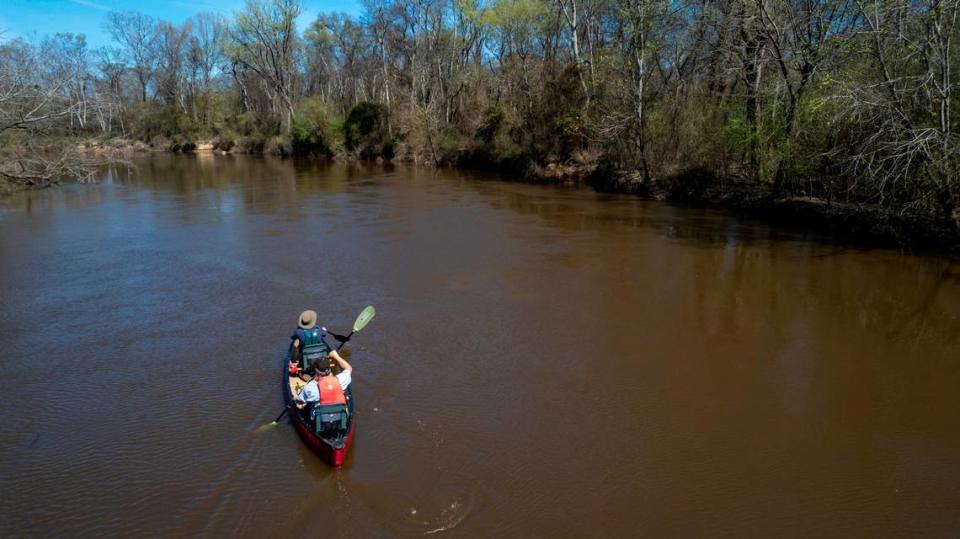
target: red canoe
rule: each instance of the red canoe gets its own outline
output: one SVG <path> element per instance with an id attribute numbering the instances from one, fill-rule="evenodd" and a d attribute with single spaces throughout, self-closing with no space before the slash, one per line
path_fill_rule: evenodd
<path id="1" fill-rule="evenodd" d="M 352 383 L 344 391 L 347 400 L 348 415 L 346 428 L 342 431 L 319 434 L 315 432 L 313 425 L 304 411 L 295 407 L 293 400 L 294 392 L 298 392 L 306 382 L 297 377 L 288 375 L 288 366 L 290 358 L 289 352 L 284 358 L 282 366 L 282 384 L 284 399 L 290 410 L 289 415 L 296 430 L 305 443 L 310 447 L 328 464 L 335 467 L 342 466 L 352 443 L 355 429 L 354 414 L 354 404 L 352 396 Z"/>

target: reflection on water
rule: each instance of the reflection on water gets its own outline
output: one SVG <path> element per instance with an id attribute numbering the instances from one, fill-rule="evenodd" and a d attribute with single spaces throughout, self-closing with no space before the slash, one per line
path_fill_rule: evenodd
<path id="1" fill-rule="evenodd" d="M 461 171 L 199 154 L 195 156 L 160 155 L 104 171 L 101 184 L 19 193 L 0 202 L 0 386 L 5 427 L 0 433 L 0 534 L 149 535 L 315 535 L 319 525 L 339 536 L 463 535 L 468 536 L 948 536 L 956 532 L 959 485 L 960 265 L 953 259 L 845 247 L 716 212 L 581 190 L 500 182 L 495 176 Z M 343 331 L 365 304 L 376 304 L 379 316 L 349 344 L 359 416 L 356 444 L 344 470 L 330 470 L 297 439 L 289 425 L 258 430 L 279 412 L 279 356 L 300 309 L 316 308 L 324 325 Z"/>

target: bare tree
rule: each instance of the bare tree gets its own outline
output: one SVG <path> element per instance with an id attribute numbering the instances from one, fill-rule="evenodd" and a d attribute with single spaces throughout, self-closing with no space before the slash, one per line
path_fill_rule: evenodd
<path id="1" fill-rule="evenodd" d="M 158 22 L 156 43 L 157 47 L 156 80 L 156 95 L 167 104 L 175 106 L 182 114 L 188 113 L 186 86 L 186 72 L 188 39 L 191 33 L 191 24 L 189 20 L 179 27 L 164 21 Z"/>
<path id="2" fill-rule="evenodd" d="M 51 75 L 54 79 L 63 81 L 62 91 L 66 94 L 66 99 L 76 104 L 73 113 L 70 117 L 72 126 L 81 131 L 86 127 L 88 108 L 89 94 L 92 90 L 89 57 L 85 38 L 82 34 L 78 35 L 58 33 L 51 37 L 44 39 L 41 45 L 41 53 L 45 59 L 44 67 L 52 71 Z"/>
<path id="3" fill-rule="evenodd" d="M 187 47 L 187 63 L 189 67 L 189 92 L 191 96 L 191 111 L 195 122 L 207 126 L 211 124 L 212 90 L 214 71 L 223 63 L 223 43 L 226 27 L 226 23 L 221 17 L 207 13 L 202 13 L 195 16 L 191 25 L 192 32 Z"/>
<path id="4" fill-rule="evenodd" d="M 20 39 L 0 46 L 0 130 L 0 134 L 10 130 L 16 130 L 37 132 L 42 131 L 54 125 L 55 121 L 73 115 L 78 108 L 78 104 L 71 99 L 72 95 L 66 91 L 72 74 L 67 71 L 58 69 L 48 70 L 33 47 Z"/>
<path id="5" fill-rule="evenodd" d="M 154 76 L 157 58 L 157 22 L 151 17 L 137 12 L 109 12 L 105 28 L 114 40 L 120 44 L 128 64 L 135 73 L 140 86 L 140 91 L 141 102 L 147 102 L 147 88 Z"/>
<path id="6" fill-rule="evenodd" d="M 263 81 L 274 105 L 273 113 L 279 113 L 283 120 L 283 132 L 289 132 L 294 115 L 293 93 L 295 54 L 298 43 L 294 20 L 301 14 L 300 0 L 248 0 L 244 11 L 236 13 L 234 23 L 229 31 L 229 54 L 233 61 L 256 73 Z"/>
<path id="7" fill-rule="evenodd" d="M 93 169 L 70 148 L 62 148 L 56 154 L 50 155 L 37 145 L 37 136 L 51 133 L 62 126 L 61 122 L 75 116 L 81 105 L 77 94 L 67 90 L 75 73 L 47 65 L 43 53 L 20 39 L 0 45 L 0 136 L 5 142 L 0 148 L 0 176 L 9 182 L 33 186 L 46 184 L 65 177 L 89 178 Z"/>
<path id="8" fill-rule="evenodd" d="M 575 68 L 585 96 L 587 106 L 589 106 L 590 100 L 590 92 L 583 74 L 583 61 L 581 57 L 580 42 L 580 20 L 578 17 L 577 0 L 559 0 L 559 8 L 567 24 L 569 33 Z"/>
<path id="9" fill-rule="evenodd" d="M 110 134 L 113 129 L 113 123 L 116 119 L 119 126 L 121 135 L 126 135 L 126 127 L 123 116 L 124 112 L 124 79 L 127 72 L 121 57 L 114 49 L 102 48 L 95 53 L 96 62 L 100 75 L 95 81 L 97 86 L 97 99 L 95 103 L 95 112 L 102 134 Z"/>
<path id="10" fill-rule="evenodd" d="M 619 7 L 624 23 L 624 43 L 631 65 L 630 73 L 633 84 L 633 100 L 636 119 L 636 141 L 641 171 L 644 181 L 650 181 L 650 173 L 647 155 L 645 104 L 649 100 L 647 85 L 653 71 L 650 65 L 650 60 L 654 29 L 665 25 L 663 18 L 665 7 L 660 0 L 622 0 Z"/>

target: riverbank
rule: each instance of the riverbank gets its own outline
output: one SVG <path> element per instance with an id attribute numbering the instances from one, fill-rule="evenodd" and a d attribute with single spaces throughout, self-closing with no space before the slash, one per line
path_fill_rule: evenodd
<path id="1" fill-rule="evenodd" d="M 960 252 L 960 211 L 954 211 L 951 220 L 938 221 L 909 213 L 899 213 L 877 205 L 831 200 L 808 196 L 793 196 L 780 193 L 772 183 L 741 177 L 720 177 L 708 171 L 694 169 L 670 176 L 658 181 L 643 182 L 639 174 L 601 171 L 586 180 L 595 188 L 602 191 L 635 193 L 642 196 L 688 206 L 721 208 L 742 215 L 763 219 L 773 224 L 813 230 L 841 242 L 867 246 L 930 250 L 955 253 Z"/>
<path id="2" fill-rule="evenodd" d="M 475 168 L 497 171 L 507 171 L 534 183 L 587 185 L 600 192 L 624 193 L 686 206 L 721 208 L 739 214 L 763 219 L 779 225 L 809 229 L 846 243 L 871 246 L 890 246 L 948 252 L 960 252 L 960 210 L 955 210 L 949 220 L 937 221 L 914 214 L 896 212 L 877 205 L 830 200 L 809 196 L 790 195 L 779 192 L 774 184 L 736 174 L 723 174 L 700 168 L 675 171 L 658 178 L 645 180 L 640 172 L 618 169 L 604 164 L 601 156 L 594 154 L 577 154 L 565 162 L 549 161 L 543 163 L 533 159 L 504 161 L 482 154 L 463 154 L 456 158 L 443 160 L 443 164 L 460 168 Z"/>
<path id="3" fill-rule="evenodd" d="M 777 193 L 772 184 L 741 177 L 723 177 L 708 170 L 692 169 L 645 181 L 640 173 L 605 166 L 598 155 L 584 154 L 562 162 L 529 158 L 499 159 L 481 152 L 449 152 L 442 155 L 400 144 L 394 150 L 393 161 L 432 166 L 495 171 L 529 183 L 585 185 L 602 192 L 623 193 L 684 205 L 721 208 L 737 213 L 761 218 L 780 225 L 807 228 L 845 242 L 863 245 L 960 252 L 960 211 L 953 212 L 952 220 L 937 222 L 910 214 L 893 212 L 874 205 L 833 201 L 807 196 L 786 196 Z M 45 145 L 47 150 L 69 146 L 90 163 L 125 160 L 139 154 L 154 152 L 234 154 L 262 154 L 285 158 L 294 156 L 293 150 L 283 143 L 265 141 L 183 140 L 158 139 L 148 142 L 126 138 L 76 140 L 51 140 Z M 25 188 L 41 188 L 57 182 L 51 179 L 47 181 L 25 182 L 0 181 L 0 196 Z M 333 160 L 360 160 L 361 156 L 338 147 L 321 153 L 321 157 Z"/>

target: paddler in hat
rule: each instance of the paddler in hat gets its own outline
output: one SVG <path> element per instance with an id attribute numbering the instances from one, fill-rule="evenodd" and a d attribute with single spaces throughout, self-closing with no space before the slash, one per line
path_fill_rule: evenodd
<path id="1" fill-rule="evenodd" d="M 292 342 L 292 351 L 289 372 L 291 376 L 299 376 L 313 360 L 326 357 L 328 351 L 332 351 L 333 347 L 328 344 L 325 339 L 328 334 L 342 343 L 350 338 L 327 331 L 325 327 L 317 327 L 317 313 L 312 310 L 306 310 L 301 313 L 299 318 L 298 327 L 291 336 Z"/>

